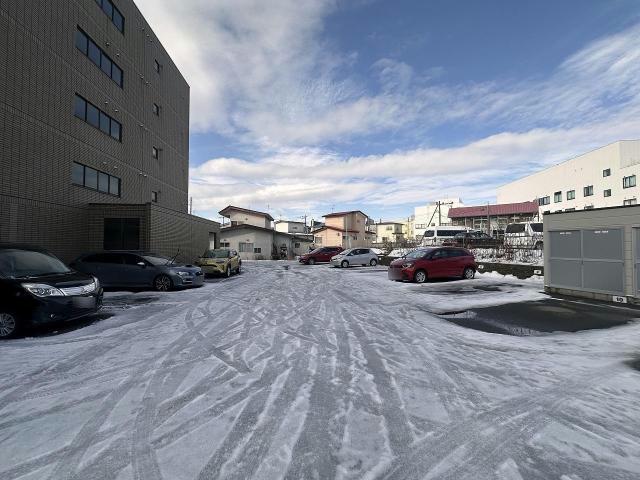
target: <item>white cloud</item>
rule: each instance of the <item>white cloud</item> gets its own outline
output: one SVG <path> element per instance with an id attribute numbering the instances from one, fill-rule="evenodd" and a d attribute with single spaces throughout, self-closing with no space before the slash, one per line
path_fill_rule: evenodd
<path id="1" fill-rule="evenodd" d="M 244 158 L 215 158 L 192 170 L 191 190 L 197 211 L 211 215 L 229 202 L 296 214 L 312 211 L 321 212 L 333 203 L 364 205 L 383 210 L 396 205 L 420 203 L 444 195 L 462 196 L 466 201 L 485 200 L 509 176 L 516 177 L 621 138 L 637 138 L 640 127 L 640 25 L 593 42 L 564 61 L 545 79 L 459 84 L 443 84 L 443 72 L 436 66 L 425 74 L 396 59 L 382 58 L 372 65 L 369 73 L 376 84 L 363 85 L 350 67 L 358 52 L 339 53 L 322 37 L 324 21 L 337 7 L 335 0 L 180 0 L 136 0 L 192 87 L 192 130 L 201 132 L 214 131 L 253 147 L 253 154 Z M 378 133 L 378 139 L 398 131 L 417 134 L 416 145 L 426 145 L 430 128 L 451 124 L 476 128 L 480 125 L 498 133 L 452 148 L 409 148 L 378 155 L 349 156 L 339 151 L 328 151 L 324 145 L 347 145 L 356 138 Z"/>

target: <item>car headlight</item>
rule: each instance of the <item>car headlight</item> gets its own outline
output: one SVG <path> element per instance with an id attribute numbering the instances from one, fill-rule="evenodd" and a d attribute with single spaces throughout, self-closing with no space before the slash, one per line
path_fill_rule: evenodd
<path id="1" fill-rule="evenodd" d="M 402 268 L 409 268 L 413 266 L 414 264 L 411 262 L 407 262 L 402 264 Z"/>
<path id="2" fill-rule="evenodd" d="M 50 285 L 44 284 L 23 283 L 21 286 L 32 294 L 38 297 L 53 297 L 64 296 L 63 292 L 57 288 Z"/>
<path id="3" fill-rule="evenodd" d="M 191 275 L 190 272 L 182 271 L 178 271 L 177 274 L 182 277 L 187 277 Z"/>

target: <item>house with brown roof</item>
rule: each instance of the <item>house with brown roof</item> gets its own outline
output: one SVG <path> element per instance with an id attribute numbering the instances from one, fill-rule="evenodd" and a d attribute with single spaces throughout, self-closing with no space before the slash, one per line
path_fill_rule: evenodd
<path id="1" fill-rule="evenodd" d="M 360 247 L 366 247 L 371 245 L 375 239 L 375 232 L 372 227 L 373 223 L 366 214 L 358 210 L 353 211 L 337 212 L 324 215 L 324 226 L 313 231 L 314 239 L 314 243 L 316 247 L 327 246 L 342 246 L 343 248 Z"/>
<path id="2" fill-rule="evenodd" d="M 219 212 L 220 215 L 229 219 L 231 227 L 232 226 L 247 224 L 265 228 L 272 228 L 271 222 L 275 221 L 271 215 L 267 213 L 244 208 L 229 205 Z"/>
<path id="3" fill-rule="evenodd" d="M 308 252 L 312 241 L 309 237 L 302 234 L 292 234 L 285 232 L 278 232 L 272 226 L 273 217 L 267 213 L 233 206 L 228 206 L 219 212 L 224 217 L 228 218 L 229 222 L 223 225 L 220 232 L 220 247 L 237 251 L 243 260 L 282 259 L 292 259 L 299 255 Z"/>

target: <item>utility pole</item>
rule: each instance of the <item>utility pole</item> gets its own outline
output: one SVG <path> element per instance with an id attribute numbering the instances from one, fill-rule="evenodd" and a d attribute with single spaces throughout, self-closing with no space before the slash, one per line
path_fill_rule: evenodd
<path id="1" fill-rule="evenodd" d="M 488 201 L 487 204 L 487 234 L 491 236 L 491 232 L 490 215 L 490 205 Z"/>

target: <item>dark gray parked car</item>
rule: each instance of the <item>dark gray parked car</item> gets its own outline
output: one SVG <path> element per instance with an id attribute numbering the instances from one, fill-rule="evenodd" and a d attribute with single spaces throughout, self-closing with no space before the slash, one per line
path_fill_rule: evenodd
<path id="1" fill-rule="evenodd" d="M 176 288 L 199 286 L 204 284 L 204 276 L 200 267 L 189 265 L 182 265 L 174 263 L 171 259 L 157 255 L 135 252 L 111 252 L 92 253 L 83 255 L 71 264 L 74 269 L 97 277 L 103 286 L 108 288 L 149 287 L 159 291 L 166 291 Z"/>

